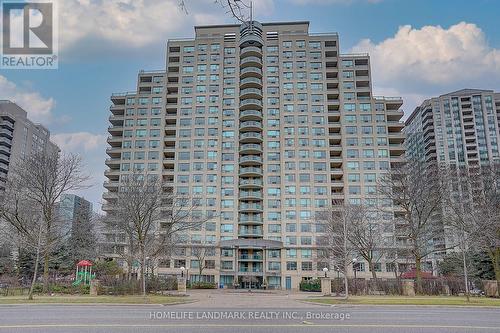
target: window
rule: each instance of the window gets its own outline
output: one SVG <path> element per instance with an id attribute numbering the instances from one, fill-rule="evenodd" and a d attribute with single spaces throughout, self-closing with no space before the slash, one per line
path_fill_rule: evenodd
<path id="1" fill-rule="evenodd" d="M 303 272 L 304 271 L 312 271 L 312 262 L 302 262 L 301 267 Z"/>

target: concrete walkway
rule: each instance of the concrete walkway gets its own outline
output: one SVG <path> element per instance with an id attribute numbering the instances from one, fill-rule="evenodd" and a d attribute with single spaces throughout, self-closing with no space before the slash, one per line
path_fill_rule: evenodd
<path id="1" fill-rule="evenodd" d="M 175 307 L 217 308 L 277 308 L 305 308 L 316 308 L 320 305 L 310 304 L 302 301 L 311 296 L 319 296 L 319 293 L 310 293 L 278 291 L 261 291 L 235 290 L 189 290 L 188 294 L 190 298 L 198 301 L 188 304 L 178 305 Z"/>

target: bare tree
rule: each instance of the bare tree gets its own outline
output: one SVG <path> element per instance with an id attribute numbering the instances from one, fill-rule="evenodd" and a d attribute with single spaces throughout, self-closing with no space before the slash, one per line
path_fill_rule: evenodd
<path id="1" fill-rule="evenodd" d="M 372 278 L 376 281 L 377 277 L 375 268 L 375 264 L 379 262 L 385 254 L 391 243 L 385 234 L 385 231 L 387 223 L 377 217 L 377 210 L 369 210 L 365 205 L 343 204 L 344 203 L 331 207 L 331 211 L 327 211 L 322 215 L 333 217 L 327 220 L 328 226 L 327 225 L 328 237 L 341 247 L 335 246 L 334 248 L 344 249 L 344 240 L 348 241 L 346 245 L 349 251 L 345 251 L 361 256 L 367 263 L 372 274 Z M 345 236 L 344 233 L 344 221 L 345 222 Z M 351 256 L 346 260 L 351 261 Z"/>
<path id="2" fill-rule="evenodd" d="M 481 190 L 474 196 L 474 203 L 476 214 L 476 231 L 473 236 L 479 249 L 488 253 L 493 265 L 497 282 L 499 292 L 500 294 L 500 162 L 489 166 L 482 167 L 480 177 Z"/>
<path id="3" fill-rule="evenodd" d="M 339 201 L 329 208 L 317 214 L 317 223 L 324 226 L 325 235 L 323 238 L 323 252 L 326 256 L 328 261 L 332 262 L 337 269 L 344 274 L 345 299 L 349 298 L 348 274 L 350 265 L 355 254 L 354 248 L 349 243 L 349 225 L 355 223 L 359 220 L 364 218 L 364 212 L 360 206 L 347 204 Z"/>
<path id="4" fill-rule="evenodd" d="M 444 176 L 447 183 L 446 207 L 445 211 L 447 225 L 451 227 L 453 235 L 457 238 L 456 243 L 462 254 L 463 267 L 467 298 L 469 298 L 467 259 L 467 254 L 470 249 L 478 250 L 487 253 L 493 264 L 496 279 L 500 290 L 500 164 L 494 163 L 489 165 L 473 168 L 449 169 Z"/>
<path id="5" fill-rule="evenodd" d="M 145 270 L 147 257 L 154 258 L 168 253 L 183 239 L 182 234 L 186 231 L 201 225 L 205 221 L 203 217 L 192 213 L 199 207 L 199 202 L 188 197 L 176 194 L 168 187 L 163 186 L 162 182 L 156 176 L 143 173 L 134 173 L 121 178 L 119 192 L 112 212 L 109 217 L 109 222 L 113 229 L 121 231 L 129 238 L 129 242 L 136 245 L 140 264 L 140 277 L 142 285 L 142 294 L 146 294 Z"/>
<path id="6" fill-rule="evenodd" d="M 475 231 L 475 227 L 474 219 L 470 215 L 473 211 L 471 185 L 471 180 L 468 168 L 456 168 L 454 167 L 441 170 L 441 176 L 445 181 L 443 187 L 444 194 L 443 219 L 448 231 L 453 234 L 447 236 L 455 243 L 459 250 L 461 255 L 463 269 L 465 288 L 466 301 L 470 302 L 468 273 L 467 260 L 467 255 L 471 245 L 472 235 Z"/>
<path id="7" fill-rule="evenodd" d="M 206 258 L 210 256 L 212 256 L 215 248 L 213 245 L 207 244 L 203 244 L 198 246 L 193 246 L 191 249 L 191 255 L 196 258 L 199 264 L 198 268 L 198 272 L 200 276 L 200 280 L 204 270 L 208 267 L 207 266 Z"/>
<path id="8" fill-rule="evenodd" d="M 387 222 L 379 218 L 376 211 L 371 211 L 364 206 L 360 205 L 355 208 L 357 210 L 356 217 L 347 227 L 347 237 L 349 245 L 366 261 L 372 274 L 372 278 L 377 282 L 377 276 L 375 266 L 385 255 L 392 243 L 390 238 L 386 234 Z"/>
<path id="9" fill-rule="evenodd" d="M 401 210 L 402 214 L 397 215 L 396 222 L 398 226 L 395 232 L 396 238 L 403 240 L 411 253 L 415 262 L 416 274 L 417 293 L 422 293 L 422 262 L 428 255 L 444 250 L 444 246 L 435 246 L 433 241 L 436 236 L 441 234 L 442 224 L 439 216 L 443 199 L 443 192 L 438 170 L 436 166 L 419 160 L 412 159 L 399 166 L 393 168 L 379 179 L 378 190 L 381 197 L 389 201 L 397 208 Z"/>
<path id="10" fill-rule="evenodd" d="M 20 188 L 14 187 L 12 183 L 7 182 L 7 186 L 0 199 L 0 218 L 8 224 L 4 231 L 14 243 L 17 243 L 18 249 L 25 249 L 29 251 L 35 251 L 35 258 L 34 273 L 32 279 L 28 296 L 29 301 L 33 299 L 33 295 L 34 287 L 38 277 L 38 269 L 40 258 L 40 253 L 51 244 L 45 243 L 48 239 L 44 233 L 45 230 L 41 212 L 33 202 L 28 199 L 24 190 Z"/>
<path id="11" fill-rule="evenodd" d="M 252 20 L 253 12 L 252 5 L 252 1 L 246 0 L 214 0 L 214 3 L 222 7 L 226 12 L 228 14 L 240 22 L 244 23 Z M 185 0 L 179 0 L 178 5 L 182 12 L 189 14 L 188 7 Z"/>
<path id="12" fill-rule="evenodd" d="M 44 245 L 43 254 L 44 270 L 43 274 L 44 282 L 44 292 L 48 292 L 49 276 L 49 264 L 51 253 L 55 244 L 58 242 L 60 235 L 58 228 L 58 219 L 56 211 L 56 204 L 60 199 L 62 194 L 68 191 L 77 190 L 85 187 L 84 183 L 88 180 L 88 176 L 84 175 L 82 162 L 80 157 L 72 154 L 62 155 L 57 152 L 36 151 L 14 162 L 9 173 L 9 180 L 14 188 L 20 189 L 27 201 L 32 203 L 41 214 L 43 225 Z"/>

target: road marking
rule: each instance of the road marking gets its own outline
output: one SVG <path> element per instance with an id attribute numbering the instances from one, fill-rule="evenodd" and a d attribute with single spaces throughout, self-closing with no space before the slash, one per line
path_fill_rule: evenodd
<path id="1" fill-rule="evenodd" d="M 0 329 L 44 328 L 123 328 L 127 327 L 142 328 L 152 328 L 156 327 L 173 328 L 179 327 L 186 328 L 226 328 L 224 327 L 239 328 L 248 327 L 248 324 L 132 324 L 128 325 L 122 324 L 30 324 L 26 325 L 0 325 Z M 268 328 L 273 327 L 296 327 L 309 328 L 313 327 L 324 328 L 328 327 L 349 328 L 413 328 L 446 329 L 459 329 L 492 330 L 500 331 L 500 327 L 476 326 L 437 325 L 421 325 L 387 324 L 315 324 L 311 323 L 310 325 L 298 324 L 251 324 L 252 327 Z"/>

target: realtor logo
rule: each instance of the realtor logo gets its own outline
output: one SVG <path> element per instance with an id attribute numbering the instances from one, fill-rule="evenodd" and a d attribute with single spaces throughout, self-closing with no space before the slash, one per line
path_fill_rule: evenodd
<path id="1" fill-rule="evenodd" d="M 55 1 L 35 1 L 26 2 L 12 1 L 2 1 L 2 56 L 0 68 L 7 69 L 30 69 L 57 68 L 57 33 L 55 5 Z"/>

